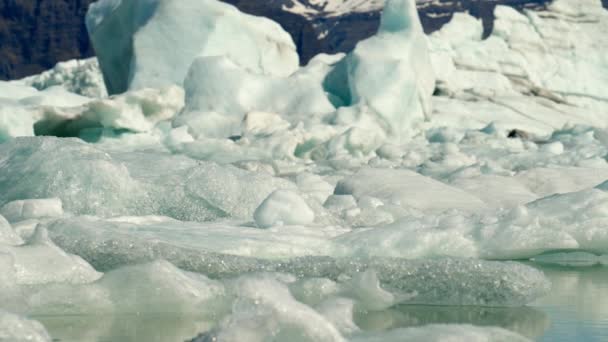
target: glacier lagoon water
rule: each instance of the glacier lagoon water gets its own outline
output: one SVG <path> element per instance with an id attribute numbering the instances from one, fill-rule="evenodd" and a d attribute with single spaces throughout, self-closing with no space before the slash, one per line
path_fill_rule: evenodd
<path id="1" fill-rule="evenodd" d="M 608 268 L 604 266 L 578 267 L 552 266 L 533 265 L 544 272 L 552 283 L 552 290 L 548 295 L 524 307 L 487 307 L 465 306 L 415 305 L 400 305 L 384 310 L 366 314 L 360 313 L 354 320 L 361 329 L 376 332 L 403 327 L 423 326 L 429 324 L 471 324 L 479 326 L 498 326 L 516 332 L 533 340 L 550 342 L 571 341 L 591 342 L 608 340 L 608 299 L 605 295 L 608 291 Z M 170 341 L 185 341 L 213 326 L 211 322 L 184 315 L 142 313 L 138 315 L 62 316 L 45 315 L 32 317 L 44 324 L 56 342 L 99 342 L 122 341 L 128 342 L 143 341 L 157 342 Z"/>

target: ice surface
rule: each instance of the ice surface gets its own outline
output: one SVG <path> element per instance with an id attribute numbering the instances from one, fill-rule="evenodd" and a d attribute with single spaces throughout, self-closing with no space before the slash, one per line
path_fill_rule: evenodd
<path id="1" fill-rule="evenodd" d="M 96 51 L 109 94 L 121 93 L 129 89 L 167 86 L 173 84 L 181 85 L 192 60 L 198 56 L 226 56 L 244 68 L 260 73 L 284 76 L 291 74 L 298 68 L 298 56 L 290 36 L 277 24 L 267 19 L 243 14 L 233 6 L 213 0 L 179 2 L 162 0 L 149 1 L 117 0 L 101 0 L 92 5 L 87 14 L 87 28 Z"/>
<path id="2" fill-rule="evenodd" d="M 378 198 L 387 204 L 393 204 L 409 208 L 429 210 L 464 209 L 474 210 L 484 208 L 484 202 L 469 194 L 440 183 L 432 179 L 408 170 L 395 170 L 375 168 L 364 168 L 351 177 L 340 181 L 335 189 L 334 194 L 339 195 L 352 195 L 358 198 L 366 196 Z"/>
<path id="3" fill-rule="evenodd" d="M 0 205 L 17 200 L 30 199 L 61 198 L 65 210 L 73 213 L 110 215 L 141 207 L 140 203 L 144 203 L 145 197 L 140 185 L 130 175 L 126 167 L 112 159 L 108 154 L 78 140 L 51 138 L 18 138 L 0 146 L 0 155 L 3 171 L 0 175 L 0 186 L 3 190 L 0 194 Z"/>
<path id="4" fill-rule="evenodd" d="M 224 166 L 207 162 L 198 164 L 192 160 L 150 153 L 140 153 L 111 155 L 93 145 L 74 139 L 38 138 L 19 138 L 0 146 L 0 156 L 4 161 L 0 185 L 4 190 L 0 195 L 0 204 L 27 198 L 43 198 L 56 197 L 62 200 L 65 211 L 76 214 L 93 214 L 101 216 L 161 214 L 187 220 L 207 220 L 222 217 L 251 219 L 256 208 L 273 190 L 296 188 L 293 183 L 267 174 L 251 172 L 231 166 Z M 164 166 L 167 173 L 162 172 Z"/>
<path id="5" fill-rule="evenodd" d="M 370 268 L 376 270 L 381 283 L 401 294 L 407 294 L 405 302 L 420 303 L 486 305 L 493 303 L 504 305 L 521 303 L 543 292 L 547 285 L 541 273 L 518 264 L 486 263 L 474 260 L 408 261 L 401 259 L 381 259 L 361 260 L 345 258 L 334 259 L 319 256 L 337 254 L 327 244 L 318 228 L 310 231 L 308 237 L 297 230 L 291 232 L 283 228 L 274 233 L 245 227 L 223 227 L 216 225 L 182 227 L 177 235 L 177 226 L 167 222 L 138 226 L 78 219 L 58 221 L 49 228 L 53 238 L 63 249 L 82 256 L 98 269 L 113 268 L 124 264 L 145 262 L 159 258 L 164 258 L 185 269 L 202 273 L 212 277 L 234 276 L 244 272 L 286 272 L 302 277 L 328 277 L 336 280 L 341 273 L 352 275 Z M 498 285 L 494 281 L 497 274 L 511 274 Z M 436 287 L 428 288 L 428 277 L 435 279 Z M 289 261 L 283 260 L 298 255 L 309 256 Z M 264 261 L 265 257 L 275 261 Z"/>
<path id="6" fill-rule="evenodd" d="M 122 339 L 131 322 L 156 314 L 155 329 L 173 328 L 179 338 L 242 340 L 446 340 L 517 340 L 522 338 L 500 329 L 448 325 L 395 329 L 415 323 L 462 322 L 493 326 L 507 316 L 512 331 L 526 330 L 515 325 L 534 319 L 542 329 L 548 324 L 546 315 L 522 306 L 547 293 L 549 284 L 542 272 L 520 263 L 494 260 L 526 259 L 538 263 L 574 266 L 605 265 L 608 252 L 608 132 L 606 126 L 605 36 L 598 36 L 608 21 L 596 1 L 555 0 L 546 10 L 517 12 L 498 6 L 495 30 L 482 41 L 482 23 L 462 13 L 429 39 L 430 57 L 411 1 L 388 1 L 379 32 L 347 55 L 320 55 L 298 70 L 293 42 L 275 23 L 237 13 L 233 7 L 216 2 L 102 0 L 91 7 L 88 22 L 110 92 L 127 92 L 105 97 L 96 60 L 69 61 L 41 75 L 0 84 L 0 309 L 40 318 L 48 328 L 83 323 L 86 334 L 68 333 L 73 340 Z M 318 1 L 313 8 L 331 13 L 378 4 Z M 131 332 L 135 339 L 154 335 Z M 48 134 L 62 137 L 23 137 Z"/>
<path id="7" fill-rule="evenodd" d="M 70 255 L 59 248 L 48 238 L 46 229 L 42 227 L 38 227 L 33 235 L 25 245 L 17 246 L 8 246 L 0 245 L 0 253 L 11 255 L 14 263 L 6 267 L 14 267 L 16 283 L 22 285 L 29 285 L 55 283 L 84 283 L 91 282 L 99 278 L 100 274 L 94 270 L 91 266 L 79 257 L 75 255 Z"/>
<path id="8" fill-rule="evenodd" d="M 303 199 L 295 192 L 288 190 L 277 190 L 270 194 L 260 205 L 254 213 L 254 219 L 257 226 L 261 228 L 266 228 L 278 225 L 305 225 L 314 222 L 314 213 Z"/>

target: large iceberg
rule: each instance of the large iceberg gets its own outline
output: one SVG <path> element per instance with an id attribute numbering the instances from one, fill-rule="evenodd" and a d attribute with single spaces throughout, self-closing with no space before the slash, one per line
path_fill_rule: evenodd
<path id="1" fill-rule="evenodd" d="M 386 2 L 378 32 L 375 36 L 363 41 L 337 65 L 335 69 L 325 80 L 327 90 L 342 101 L 345 105 L 369 107 L 374 115 L 378 117 L 388 132 L 398 137 L 412 135 L 417 125 L 424 121 L 431 113 L 430 99 L 435 87 L 434 71 L 429 61 L 426 38 L 423 33 L 414 1 L 402 0 L 394 0 Z"/>
<path id="2" fill-rule="evenodd" d="M 290 36 L 277 24 L 267 19 L 243 14 L 233 6 L 213 0 L 189 1 L 156 0 L 150 1 L 122 0 L 103 0 L 92 4 L 87 14 L 86 24 L 103 73 L 108 92 L 114 94 L 145 87 L 160 87 L 174 84 L 181 85 L 192 60 L 198 56 L 227 56 L 244 68 L 265 74 L 285 76 L 295 71 L 299 64 L 295 46 Z"/>

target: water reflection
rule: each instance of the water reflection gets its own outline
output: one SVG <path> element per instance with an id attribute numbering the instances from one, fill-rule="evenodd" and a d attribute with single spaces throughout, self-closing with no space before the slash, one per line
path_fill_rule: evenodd
<path id="1" fill-rule="evenodd" d="M 532 304 L 533 306 L 546 312 L 551 320 L 551 326 L 539 341 L 608 341 L 608 267 L 603 266 L 585 267 L 535 266 L 540 268 L 552 282 L 552 290 L 548 295 Z"/>
<path id="2" fill-rule="evenodd" d="M 188 340 L 202 331 L 206 331 L 211 327 L 212 323 L 202 320 L 198 317 L 189 316 L 161 315 L 149 315 L 87 316 L 33 316 L 45 326 L 56 342 L 108 342 L 123 341 L 128 342 L 133 341 L 160 342 L 183 341 Z"/>
<path id="3" fill-rule="evenodd" d="M 378 312 L 373 312 L 357 315 L 355 319 L 358 326 L 367 330 L 385 330 L 405 327 L 420 326 L 430 324 L 470 324 L 480 326 L 498 326 L 531 338 L 541 337 L 549 326 L 549 320 L 546 314 L 538 309 L 527 307 L 506 308 L 482 307 L 436 306 L 402 305 L 389 310 Z"/>

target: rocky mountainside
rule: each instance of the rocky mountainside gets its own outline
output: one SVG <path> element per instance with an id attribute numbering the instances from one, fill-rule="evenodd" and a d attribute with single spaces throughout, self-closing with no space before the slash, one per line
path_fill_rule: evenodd
<path id="1" fill-rule="evenodd" d="M 88 57 L 94 55 L 84 24 L 84 16 L 89 4 L 95 0 L 0 0 L 0 79 L 14 79 L 37 73 L 50 68 L 59 61 Z M 376 31 L 384 0 L 268 0 L 262 1 L 240 0 L 225 0 L 247 13 L 268 17 L 280 23 L 292 36 L 297 45 L 303 64 L 319 52 L 329 53 L 350 51 L 359 40 L 369 37 Z M 419 13 L 426 32 L 433 32 L 450 20 L 453 12 L 466 11 L 483 19 L 486 33 L 490 32 L 493 20 L 493 8 L 498 4 L 507 4 L 519 8 L 543 7 L 550 0 L 418 0 Z"/>

